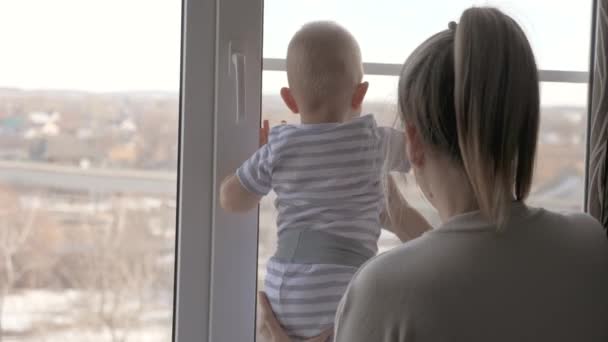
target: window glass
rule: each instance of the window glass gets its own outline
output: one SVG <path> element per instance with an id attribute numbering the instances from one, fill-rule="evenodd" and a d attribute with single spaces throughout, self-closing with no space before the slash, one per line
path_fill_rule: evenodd
<path id="1" fill-rule="evenodd" d="M 0 94 L 0 341 L 169 341 L 172 333 L 178 121 L 181 1 L 105 0 L 5 0 L 0 3 L 0 42 L 2 49 Z"/>
<path id="2" fill-rule="evenodd" d="M 433 34 L 447 27 L 448 21 L 457 21 L 463 10 L 474 5 L 489 5 L 498 7 L 516 18 L 527 33 L 537 57 L 539 68 L 544 69 L 587 71 L 588 63 L 590 37 L 591 1 L 549 0 L 497 0 L 493 1 L 467 0 L 404 1 L 400 0 L 357 1 L 339 0 L 326 1 L 316 0 L 296 0 L 290 1 L 266 0 L 264 11 L 264 58 L 285 58 L 287 45 L 291 37 L 304 23 L 315 20 L 329 20 L 336 21 L 350 30 L 360 43 L 364 60 L 368 62 L 391 63 L 402 63 L 415 47 Z"/>
<path id="3" fill-rule="evenodd" d="M 463 10 L 471 5 L 493 5 L 513 16 L 522 26 L 531 42 L 540 69 L 571 71 L 588 71 L 589 38 L 591 13 L 591 1 L 578 2 L 541 0 L 537 1 L 513 0 L 489 1 L 462 0 L 450 1 L 410 1 L 382 0 L 370 2 L 301 0 L 291 1 L 266 0 L 264 16 L 264 58 L 285 58 L 288 43 L 294 33 L 306 22 L 317 20 L 333 20 L 350 30 L 361 45 L 363 62 L 401 64 L 418 45 L 433 34 L 446 28 L 449 21 L 457 21 Z M 583 206 L 584 182 L 587 84 L 569 83 L 543 83 L 541 85 L 541 123 L 535 176 L 529 204 L 559 211 L 581 211 Z M 398 77 L 366 75 L 364 79 L 371 84 L 364 105 L 364 113 L 373 113 L 380 125 L 393 126 L 397 123 L 396 93 Z M 298 123 L 298 116 L 290 113 L 279 96 L 280 87 L 287 85 L 286 73 L 279 71 L 264 71 L 263 78 L 262 118 L 269 120 L 271 126 L 285 122 Z M 276 249 L 276 212 L 273 203 L 275 197 L 273 193 L 263 198 L 260 208 L 259 281 L 259 289 L 263 289 L 266 262 Z M 413 175 L 409 174 L 406 181 L 400 180 L 401 190 L 411 204 L 415 207 L 435 226 L 441 224 L 438 215 L 417 187 Z M 383 231 L 379 241 L 379 250 L 382 252 L 401 244 L 393 234 Z"/>
<path id="4" fill-rule="evenodd" d="M 529 200 L 529 204 L 557 211 L 581 211 L 583 207 L 584 188 L 586 112 L 587 84 L 565 83 L 541 83 L 541 121 L 534 182 Z M 364 112 L 373 114 L 380 125 L 400 127 L 397 115 L 396 94 L 398 76 L 366 76 L 365 78 L 370 84 L 369 95 L 364 105 Z M 260 208 L 259 283 L 262 287 L 266 261 L 274 252 L 276 245 L 276 211 L 273 203 L 275 196 L 272 194 L 263 198 Z M 298 116 L 290 113 L 277 93 L 272 91 L 266 82 L 286 82 L 285 72 L 265 71 L 263 75 L 264 81 L 264 90 L 262 111 L 263 119 L 268 119 L 271 127 L 283 121 L 290 123 L 298 123 Z M 435 226 L 439 225 L 440 221 L 436 211 L 424 197 L 418 188 L 412 174 L 408 174 L 405 178 L 398 177 L 402 192 L 410 203 L 416 208 Z M 400 244 L 397 239 L 391 232 L 383 231 L 379 241 L 380 253 Z"/>

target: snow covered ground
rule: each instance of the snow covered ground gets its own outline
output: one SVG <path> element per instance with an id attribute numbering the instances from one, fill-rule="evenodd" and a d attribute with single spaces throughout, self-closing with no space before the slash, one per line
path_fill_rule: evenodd
<path id="1" fill-rule="evenodd" d="M 6 297 L 3 319 L 4 341 L 15 342 L 49 342 L 53 341 L 72 342 L 114 342 L 111 335 L 111 331 L 95 320 L 95 316 L 91 319 L 85 317 L 86 310 L 83 306 L 83 299 L 96 295 L 82 291 L 70 290 L 60 291 L 28 290 Z M 171 340 L 172 322 L 172 309 L 170 305 L 164 308 L 157 305 L 140 315 L 140 323 L 126 330 L 116 330 L 117 335 L 126 336 L 125 342 L 165 342 Z"/>

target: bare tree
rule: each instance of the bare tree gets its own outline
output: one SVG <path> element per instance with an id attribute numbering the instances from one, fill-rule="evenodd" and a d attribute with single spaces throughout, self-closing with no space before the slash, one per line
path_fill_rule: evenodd
<path id="1" fill-rule="evenodd" d="M 87 250 L 82 259 L 81 287 L 89 292 L 83 307 L 94 324 L 99 322 L 109 334 L 111 342 L 122 342 L 127 341 L 130 332 L 141 325 L 142 317 L 147 307 L 147 300 L 146 295 L 154 284 L 158 271 L 156 264 L 156 251 L 145 244 L 141 235 L 142 225 L 131 225 L 130 214 L 121 199 L 113 202 L 111 213 L 106 216 L 106 224 L 99 226 L 89 225 L 86 229 L 86 242 Z"/>
<path id="2" fill-rule="evenodd" d="M 0 342 L 3 340 L 4 330 L 4 316 L 6 300 L 15 290 L 17 285 L 22 279 L 27 274 L 46 267 L 50 267 L 51 256 L 47 255 L 46 251 L 33 248 L 33 236 L 41 222 L 49 222 L 40 214 L 41 208 L 39 195 L 31 197 L 29 208 L 23 208 L 20 203 L 20 198 L 18 194 L 7 188 L 2 188 L 0 192 Z"/>

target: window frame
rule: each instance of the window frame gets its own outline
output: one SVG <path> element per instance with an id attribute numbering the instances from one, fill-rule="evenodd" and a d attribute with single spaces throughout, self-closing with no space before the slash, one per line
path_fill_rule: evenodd
<path id="1" fill-rule="evenodd" d="M 228 215 L 219 208 L 217 195 L 222 178 L 234 169 L 256 149 L 261 117 L 261 85 L 263 71 L 285 71 L 285 59 L 262 58 L 262 38 L 263 0 L 240 1 L 236 0 L 182 0 L 182 39 L 179 140 L 178 200 L 174 297 L 173 341 L 255 341 L 255 318 L 258 240 L 258 211 L 240 215 Z M 246 120 L 237 124 L 234 120 L 235 86 L 227 46 L 227 42 L 236 42 L 246 57 L 246 82 L 249 95 L 244 102 L 248 111 Z M 588 72 L 560 70 L 539 70 L 539 82 L 588 83 L 591 76 Z M 367 75 L 399 76 L 401 68 L 400 64 L 366 63 L 364 68 Z"/>
<path id="2" fill-rule="evenodd" d="M 580 71 L 555 70 L 539 69 L 539 82 L 570 83 L 588 83 L 589 79 L 589 73 Z M 402 68 L 402 64 L 385 63 L 363 62 L 364 72 L 367 75 L 382 76 L 399 76 Z M 263 58 L 263 71 L 286 71 L 285 59 L 275 58 Z"/>
<path id="3" fill-rule="evenodd" d="M 591 161 L 590 155 L 591 151 L 592 136 L 591 132 L 593 115 L 593 108 L 595 80 L 594 79 L 597 71 L 596 56 L 597 43 L 596 38 L 599 23 L 598 22 L 598 10 L 600 3 L 596 0 L 592 0 L 591 12 L 590 39 L 589 69 L 588 82 L 588 91 L 587 102 L 588 106 L 587 115 L 586 140 L 585 161 L 585 180 L 584 184 L 585 188 L 584 195 L 584 211 L 593 215 L 592 205 L 589 197 L 590 191 L 590 180 L 592 176 L 590 173 Z M 595 217 L 599 220 L 601 218 Z"/>
<path id="4" fill-rule="evenodd" d="M 213 160 L 214 150 L 213 113 L 215 106 L 215 66 L 216 0 L 198 1 L 182 0 L 182 21 L 180 103 L 178 173 L 176 226 L 177 226 L 175 258 L 173 325 L 173 341 L 208 341 L 209 329 L 209 318 L 211 263 L 211 226 L 213 218 Z M 194 60 L 209 61 L 197 65 L 190 62 Z M 191 33 L 198 35 L 197 40 L 189 39 Z M 197 92 L 201 88 L 205 90 Z"/>
<path id="5" fill-rule="evenodd" d="M 257 149 L 261 114 L 262 34 L 263 0 L 252 0 L 245 2 L 237 0 L 182 0 L 182 53 L 180 101 L 180 147 L 177 197 L 178 201 L 176 250 L 173 341 L 253 341 L 255 333 L 258 230 L 258 211 L 238 215 L 225 213 L 219 206 L 218 192 L 222 179 L 237 168 L 242 161 Z M 230 48 L 244 56 L 243 101 L 239 103 L 236 95 L 235 69 L 231 57 Z M 244 116 L 237 120 L 237 102 L 247 109 Z"/>

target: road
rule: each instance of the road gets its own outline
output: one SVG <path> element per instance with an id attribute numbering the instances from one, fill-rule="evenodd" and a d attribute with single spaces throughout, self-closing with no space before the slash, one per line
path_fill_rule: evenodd
<path id="1" fill-rule="evenodd" d="M 46 163 L 30 162 L 0 161 L 0 183 L 15 185 L 44 187 L 53 189 L 101 193 L 136 193 L 174 196 L 177 188 L 177 178 L 176 173 L 169 172 L 90 168 L 86 169 L 74 166 L 63 166 Z"/>
<path id="2" fill-rule="evenodd" d="M 18 185 L 34 187 L 42 187 L 51 189 L 97 193 L 117 193 L 140 194 L 167 196 L 175 196 L 177 187 L 177 173 L 169 172 L 121 169 L 83 168 L 75 166 L 54 165 L 49 163 L 31 162 L 0 161 L 0 184 Z M 551 189 L 543 189 L 542 194 L 532 193 L 531 202 L 535 205 L 540 205 L 553 209 L 576 209 L 583 196 L 583 186 L 581 177 L 564 177 L 551 183 Z M 429 206 L 426 202 L 420 200 L 418 195 L 411 198 L 413 206 Z"/>

